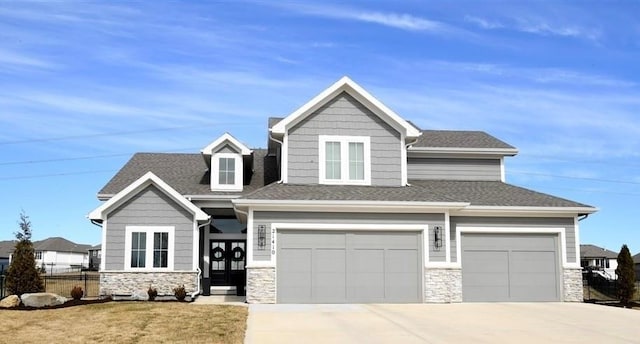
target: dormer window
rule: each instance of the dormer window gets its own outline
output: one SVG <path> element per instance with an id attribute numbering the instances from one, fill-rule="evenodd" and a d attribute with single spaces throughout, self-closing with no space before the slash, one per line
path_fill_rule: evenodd
<path id="1" fill-rule="evenodd" d="M 251 155 L 251 150 L 243 144 L 227 133 L 225 134 L 206 147 L 201 151 L 210 171 L 211 191 L 242 191 L 244 178 L 243 171 L 244 173 L 244 155 Z"/>
<path id="2" fill-rule="evenodd" d="M 339 184 L 370 185 L 371 181 L 370 170 L 371 170 L 370 147 L 370 138 L 362 136 L 341 136 L 319 135 L 319 183 L 324 184 Z"/>
<path id="3" fill-rule="evenodd" d="M 243 186 L 242 155 L 233 153 L 217 153 L 212 155 L 212 167 L 211 172 L 212 190 L 231 191 L 241 191 Z"/>

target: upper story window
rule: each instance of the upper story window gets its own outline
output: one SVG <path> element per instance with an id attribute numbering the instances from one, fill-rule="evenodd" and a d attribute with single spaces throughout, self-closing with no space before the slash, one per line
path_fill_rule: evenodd
<path id="1" fill-rule="evenodd" d="M 230 158 L 220 157 L 219 160 L 218 183 L 221 185 L 231 185 L 235 184 L 235 158 Z"/>
<path id="2" fill-rule="evenodd" d="M 139 269 L 154 270 L 169 270 L 173 268 L 174 244 L 174 227 L 138 226 L 126 226 L 125 249 L 125 270 L 135 270 Z"/>
<path id="3" fill-rule="evenodd" d="M 319 135 L 319 182 L 322 184 L 343 184 L 370 185 L 371 181 L 370 172 L 371 168 L 370 147 L 370 138 L 362 136 L 341 136 Z"/>
<path id="4" fill-rule="evenodd" d="M 41 260 L 42 258 L 42 251 L 36 251 L 35 254 L 35 259 L 37 260 Z"/>
<path id="5" fill-rule="evenodd" d="M 231 191 L 241 191 L 243 186 L 242 163 L 242 155 L 233 153 L 217 153 L 212 155 L 212 167 L 211 171 L 212 175 L 212 190 Z"/>

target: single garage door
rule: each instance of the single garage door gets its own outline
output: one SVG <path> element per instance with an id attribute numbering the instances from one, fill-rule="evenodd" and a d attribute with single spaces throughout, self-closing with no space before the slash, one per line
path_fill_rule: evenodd
<path id="1" fill-rule="evenodd" d="M 416 232 L 385 232 L 284 230 L 277 233 L 277 303 L 408 303 L 421 301 L 421 280 L 420 276 L 421 264 L 421 234 Z"/>
<path id="2" fill-rule="evenodd" d="M 517 234 L 499 234 L 463 233 L 461 237 L 462 251 L 462 269 L 463 301 L 560 301 L 559 267 L 557 235 Z"/>

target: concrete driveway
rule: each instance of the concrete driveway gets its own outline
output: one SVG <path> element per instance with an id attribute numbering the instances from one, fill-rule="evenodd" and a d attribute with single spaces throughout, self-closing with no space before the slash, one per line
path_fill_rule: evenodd
<path id="1" fill-rule="evenodd" d="M 640 343 L 640 311 L 580 303 L 463 303 L 459 304 L 411 304 L 407 305 L 391 304 L 361 305 L 250 305 L 246 343 L 446 343 Z"/>

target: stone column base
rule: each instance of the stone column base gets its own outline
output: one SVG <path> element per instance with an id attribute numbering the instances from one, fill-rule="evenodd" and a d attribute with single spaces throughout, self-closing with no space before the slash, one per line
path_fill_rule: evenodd
<path id="1" fill-rule="evenodd" d="M 424 273 L 425 282 L 424 291 L 424 302 L 429 303 L 443 303 L 462 302 L 462 276 L 461 269 L 457 268 L 425 268 Z"/>
<path id="2" fill-rule="evenodd" d="M 276 284 L 275 267 L 246 267 L 247 279 L 246 299 L 247 303 L 276 303 Z"/>
<path id="3" fill-rule="evenodd" d="M 565 268 L 563 271 L 563 301 L 568 302 L 584 302 L 583 291 L 582 272 L 582 268 Z"/>

